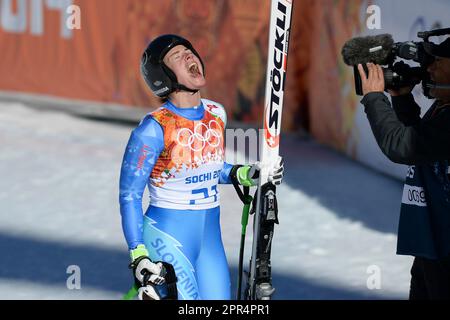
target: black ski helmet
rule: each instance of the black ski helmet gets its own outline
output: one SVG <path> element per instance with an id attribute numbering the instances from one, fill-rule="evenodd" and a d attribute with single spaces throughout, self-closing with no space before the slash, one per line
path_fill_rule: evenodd
<path id="1" fill-rule="evenodd" d="M 167 67 L 163 60 L 166 54 L 173 48 L 178 45 L 182 45 L 191 50 L 194 55 L 196 55 L 202 64 L 203 74 L 205 74 L 203 61 L 200 56 L 188 40 L 180 36 L 172 34 L 166 34 L 158 37 L 149 43 L 142 56 L 141 63 L 141 73 L 147 84 L 155 95 L 162 98 L 166 97 L 175 90 L 179 90 L 193 92 L 198 92 L 178 83 L 175 73 Z"/>

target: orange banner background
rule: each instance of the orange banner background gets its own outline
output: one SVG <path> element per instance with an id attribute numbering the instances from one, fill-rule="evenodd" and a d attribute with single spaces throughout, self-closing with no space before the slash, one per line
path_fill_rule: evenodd
<path id="1" fill-rule="evenodd" d="M 164 33 L 177 33 L 189 39 L 201 54 L 206 64 L 207 87 L 203 92 L 203 96 L 225 104 L 229 118 L 259 124 L 262 119 L 266 66 L 270 1 L 256 0 L 58 0 L 61 5 L 77 4 L 81 10 L 81 30 L 71 30 L 71 36 L 63 37 L 65 14 L 49 4 L 56 1 L 40 0 L 0 0 L 1 10 L 5 10 L 6 4 L 11 3 L 10 16 L 22 17 L 15 25 L 23 27 L 19 32 L 11 32 L 3 12 L 0 23 L 0 90 L 36 93 L 66 98 L 119 104 L 129 106 L 157 107 L 160 103 L 151 93 L 140 76 L 139 65 L 142 50 L 152 38 Z M 336 132 L 328 132 L 319 126 L 326 117 L 338 127 L 343 122 L 325 113 L 332 109 L 338 113 L 338 108 L 326 106 L 315 100 L 324 98 L 323 93 L 317 94 L 324 86 L 323 76 L 337 69 L 337 47 L 323 48 L 323 41 L 331 39 L 331 45 L 335 45 L 336 34 L 344 30 L 339 39 L 351 36 L 351 25 L 347 28 L 342 24 L 351 18 L 361 1 L 295 0 L 294 5 L 291 40 L 283 121 L 283 129 L 292 130 L 302 126 L 319 135 L 333 136 Z M 334 22 L 338 22 L 334 35 L 324 35 Z M 35 34 L 36 21 L 42 21 L 42 34 Z M 335 98 L 337 87 L 331 90 L 330 100 Z M 311 100 L 311 92 L 319 95 Z"/>

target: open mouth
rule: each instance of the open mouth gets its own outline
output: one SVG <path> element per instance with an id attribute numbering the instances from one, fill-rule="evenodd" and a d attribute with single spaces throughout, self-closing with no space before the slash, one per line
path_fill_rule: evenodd
<path id="1" fill-rule="evenodd" d="M 198 63 L 192 63 L 188 66 L 188 70 L 191 75 L 195 77 L 201 76 L 201 73 L 199 68 L 197 64 Z"/>

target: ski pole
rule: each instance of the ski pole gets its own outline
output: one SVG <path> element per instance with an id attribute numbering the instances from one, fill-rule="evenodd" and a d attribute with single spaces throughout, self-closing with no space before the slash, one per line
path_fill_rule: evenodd
<path id="1" fill-rule="evenodd" d="M 241 300 L 242 277 L 243 273 L 243 263 L 245 243 L 246 232 L 246 228 L 248 224 L 248 220 L 250 208 L 253 198 L 249 195 L 245 195 L 244 198 L 244 204 L 241 221 L 242 228 L 241 233 L 240 251 L 239 256 L 239 264 L 238 279 L 237 300 Z"/>

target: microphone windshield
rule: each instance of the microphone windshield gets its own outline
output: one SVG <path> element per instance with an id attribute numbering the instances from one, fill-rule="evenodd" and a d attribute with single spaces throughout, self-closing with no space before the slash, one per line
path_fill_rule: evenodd
<path id="1" fill-rule="evenodd" d="M 381 34 L 381 35 L 361 37 L 356 37 L 346 42 L 341 51 L 342 56 L 345 63 L 350 66 L 371 62 L 382 65 L 386 64 L 390 57 L 394 41 L 391 34 Z"/>

